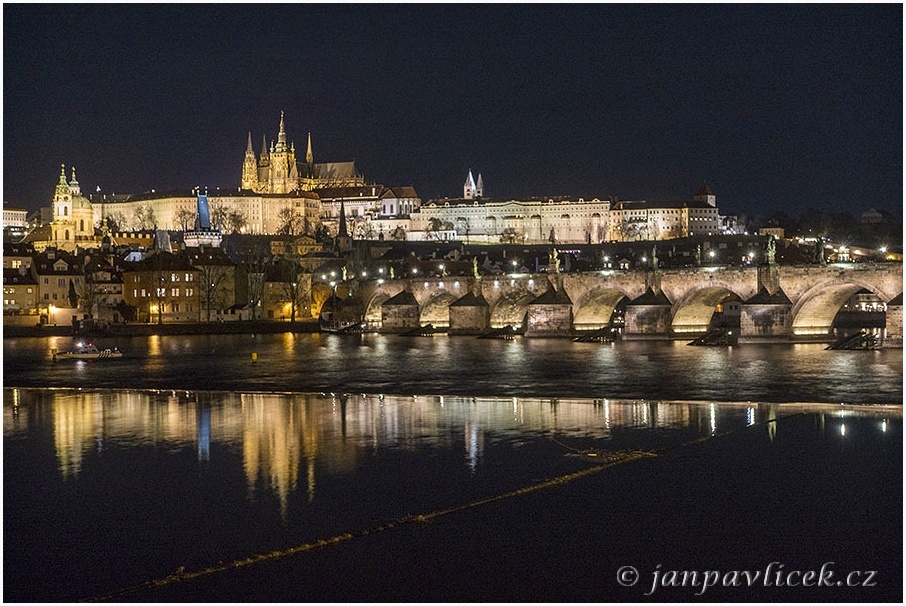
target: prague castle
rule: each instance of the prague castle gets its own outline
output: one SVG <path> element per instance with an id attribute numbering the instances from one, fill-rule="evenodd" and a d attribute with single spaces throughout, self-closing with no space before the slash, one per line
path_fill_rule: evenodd
<path id="1" fill-rule="evenodd" d="M 252 145 L 252 133 L 249 133 L 247 147 L 243 164 L 240 189 L 262 193 L 283 194 L 298 191 L 310 191 L 327 188 L 346 187 L 360 187 L 365 185 L 364 177 L 356 172 L 354 162 L 325 163 L 315 164 L 312 150 L 311 133 L 308 134 L 307 149 L 304 162 L 297 162 L 294 142 L 287 143 L 283 112 L 282 111 L 276 144 L 273 140 L 268 148 L 266 137 L 262 136 L 261 154 L 256 158 Z"/>
<path id="2" fill-rule="evenodd" d="M 260 154 L 255 154 L 250 131 L 236 189 L 192 190 L 161 192 L 152 191 L 133 195 L 82 194 L 73 169 L 70 182 L 62 171 L 53 197 L 53 221 L 25 236 L 39 250 L 52 246 L 66 251 L 91 246 L 98 239 L 94 229 L 115 225 L 118 231 L 161 229 L 187 231 L 194 225 L 199 195 L 207 193 L 212 229 L 253 234 L 312 233 L 319 223 L 335 232 L 341 211 L 352 223 L 354 236 L 365 239 L 463 239 L 476 243 L 549 243 L 653 240 L 722 233 L 724 229 L 714 194 L 704 185 L 691 200 L 662 203 L 618 201 L 612 198 L 570 198 L 559 196 L 524 199 L 488 199 L 481 173 L 476 182 L 470 169 L 463 185 L 463 198 L 432 199 L 422 204 L 413 187 L 388 187 L 367 183 L 352 161 L 315 164 L 311 136 L 308 132 L 304 159 L 297 158 L 295 143 L 288 138 L 282 111 L 275 141 L 263 136 Z"/>

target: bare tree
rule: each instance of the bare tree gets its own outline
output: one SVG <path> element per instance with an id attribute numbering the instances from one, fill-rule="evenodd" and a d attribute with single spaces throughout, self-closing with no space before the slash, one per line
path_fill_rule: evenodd
<path id="1" fill-rule="evenodd" d="M 142 230 L 152 229 L 156 224 L 156 218 L 152 206 L 149 204 L 137 207 L 134 212 L 134 223 L 136 228 Z"/>
<path id="2" fill-rule="evenodd" d="M 110 231 L 115 232 L 123 230 L 128 227 L 127 221 L 125 215 L 122 211 L 117 210 L 107 213 L 105 218 L 100 220 L 99 224 L 96 226 L 99 228 L 103 228 L 105 219 L 110 230 Z"/>
<path id="3" fill-rule="evenodd" d="M 228 212 L 223 205 L 217 204 L 219 205 L 210 205 L 210 210 L 211 226 L 215 229 L 222 230 L 227 220 Z"/>
<path id="4" fill-rule="evenodd" d="M 228 212 L 225 218 L 225 224 L 228 228 L 230 232 L 240 232 L 248 223 L 245 213 L 240 210 L 233 210 Z"/>
<path id="5" fill-rule="evenodd" d="M 289 235 L 296 235 L 300 233 L 304 230 L 304 219 L 290 207 L 284 207 L 278 213 L 278 233 Z"/>
<path id="6" fill-rule="evenodd" d="M 177 210 L 175 217 L 183 232 L 184 231 L 188 231 L 192 225 L 194 228 L 195 213 L 187 208 L 183 207 Z"/>
<path id="7" fill-rule="evenodd" d="M 211 321 L 211 313 L 212 309 L 222 309 L 227 307 L 228 300 L 228 294 L 227 289 L 229 277 L 229 273 L 228 268 L 222 265 L 202 265 L 196 267 L 200 270 L 199 283 L 199 292 L 201 299 L 201 303 L 206 312 L 207 321 Z"/>
<path id="8" fill-rule="evenodd" d="M 79 308 L 83 310 L 88 316 L 94 317 L 94 310 L 97 304 L 98 298 L 98 294 L 93 273 L 87 269 L 84 278 L 80 283 L 77 289 L 78 300 Z"/>

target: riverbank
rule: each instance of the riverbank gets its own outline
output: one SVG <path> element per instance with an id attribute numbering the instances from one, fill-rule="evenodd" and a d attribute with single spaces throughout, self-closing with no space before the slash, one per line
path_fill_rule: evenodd
<path id="1" fill-rule="evenodd" d="M 73 336 L 78 333 L 90 337 L 144 336 L 157 335 L 199 335 L 244 334 L 307 333 L 319 332 L 319 326 L 316 321 L 278 322 L 260 320 L 256 321 L 164 324 L 112 324 L 99 331 L 92 331 L 87 334 L 74 332 L 73 326 L 67 325 L 3 326 L 3 337 L 36 337 Z"/>

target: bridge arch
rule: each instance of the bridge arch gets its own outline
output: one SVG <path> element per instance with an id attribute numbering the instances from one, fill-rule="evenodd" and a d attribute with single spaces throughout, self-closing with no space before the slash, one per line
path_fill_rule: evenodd
<path id="1" fill-rule="evenodd" d="M 604 287 L 591 290 L 579 301 L 574 304 L 574 313 L 573 326 L 578 330 L 593 330 L 608 326 L 615 308 L 623 298 L 629 296 L 617 289 Z"/>
<path id="2" fill-rule="evenodd" d="M 458 297 L 448 292 L 443 292 L 434 295 L 430 298 L 421 306 L 420 311 L 419 324 L 424 325 L 429 323 L 437 327 L 449 327 L 449 307 Z"/>
<path id="3" fill-rule="evenodd" d="M 524 325 L 528 308 L 528 304 L 537 297 L 533 293 L 525 290 L 517 290 L 505 294 L 499 298 L 493 306 L 490 317 L 490 327 L 497 328 L 513 325 L 518 327 Z"/>
<path id="4" fill-rule="evenodd" d="M 883 292 L 869 283 L 858 280 L 843 280 L 839 279 L 817 285 L 809 289 L 801 296 L 792 309 L 792 328 L 793 336 L 814 335 L 826 335 L 832 332 L 834 318 L 846 301 L 855 294 L 863 289 L 872 292 L 886 302 L 888 298 Z"/>
<path id="5" fill-rule="evenodd" d="M 726 285 L 715 285 L 691 291 L 683 298 L 673 304 L 671 311 L 671 333 L 702 333 L 708 330 L 716 306 L 732 295 L 740 299 L 739 295 Z"/>

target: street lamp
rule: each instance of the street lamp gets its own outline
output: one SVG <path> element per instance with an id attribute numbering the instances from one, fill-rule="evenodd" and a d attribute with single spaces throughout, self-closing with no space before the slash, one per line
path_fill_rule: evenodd
<path id="1" fill-rule="evenodd" d="M 54 305 L 52 303 L 48 308 L 49 316 L 49 320 L 51 324 L 54 324 L 53 314 L 56 309 Z"/>

